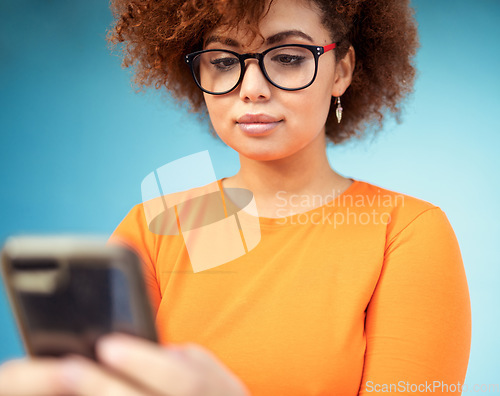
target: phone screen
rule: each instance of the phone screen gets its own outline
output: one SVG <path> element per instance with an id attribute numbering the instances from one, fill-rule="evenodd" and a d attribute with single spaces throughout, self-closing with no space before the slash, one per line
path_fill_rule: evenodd
<path id="1" fill-rule="evenodd" d="M 142 280 L 139 260 L 132 252 L 113 248 L 105 254 L 88 252 L 83 255 L 69 252 L 48 257 L 46 253 L 38 257 L 32 254 L 28 257 L 19 254 L 7 260 L 8 288 L 10 293 L 11 300 L 25 344 L 30 354 L 40 356 L 60 356 L 70 353 L 75 353 L 95 359 L 95 343 L 101 335 L 112 332 L 121 332 L 139 336 L 156 341 L 153 319 Z"/>

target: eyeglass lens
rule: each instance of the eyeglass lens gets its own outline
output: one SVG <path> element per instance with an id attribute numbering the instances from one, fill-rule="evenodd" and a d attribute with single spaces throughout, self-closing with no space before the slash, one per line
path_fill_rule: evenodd
<path id="1" fill-rule="evenodd" d="M 270 80 L 275 84 L 286 89 L 299 89 L 309 84 L 314 77 L 315 71 L 315 58 L 312 52 L 306 48 L 296 47 L 281 47 L 272 50 L 266 53 L 263 59 L 264 68 Z M 234 54 L 224 51 L 208 51 L 200 54 L 193 59 L 193 69 L 197 80 L 199 84 L 203 89 L 212 93 L 223 93 L 233 89 L 240 79 L 241 71 L 241 65 L 239 59 Z"/>

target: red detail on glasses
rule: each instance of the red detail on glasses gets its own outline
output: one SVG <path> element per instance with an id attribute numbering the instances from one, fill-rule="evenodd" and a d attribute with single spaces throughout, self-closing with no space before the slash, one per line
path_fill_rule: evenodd
<path id="1" fill-rule="evenodd" d="M 338 44 L 334 43 L 323 47 L 325 53 L 326 52 L 327 52 L 337 47 L 335 46 Z"/>

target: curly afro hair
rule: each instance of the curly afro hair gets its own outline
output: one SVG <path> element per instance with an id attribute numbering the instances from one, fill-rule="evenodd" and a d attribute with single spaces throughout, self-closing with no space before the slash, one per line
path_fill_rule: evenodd
<path id="1" fill-rule="evenodd" d="M 356 64 L 351 85 L 342 97 L 342 105 L 345 110 L 341 125 L 337 123 L 333 103 L 326 122 L 326 135 L 332 143 L 338 144 L 354 137 L 361 138 L 368 126 L 375 126 L 378 131 L 386 114 L 391 113 L 400 119 L 402 101 L 412 92 L 416 73 L 414 59 L 418 45 L 417 29 L 413 11 L 408 0 L 308 0 L 317 6 L 322 13 L 324 26 L 328 29 L 334 41 L 338 42 L 337 59 L 342 59 L 352 44 L 356 54 Z M 204 35 L 216 27 L 223 25 L 230 27 L 243 26 L 255 35 L 259 35 L 258 24 L 269 8 L 272 0 L 200 0 L 110 0 L 115 22 L 108 33 L 108 39 L 112 44 L 123 43 L 121 47 L 124 55 L 123 67 L 133 66 L 135 73 L 135 83 L 141 88 L 153 86 L 158 89 L 165 87 L 177 100 L 188 100 L 192 111 L 206 114 L 203 95 L 193 80 L 189 69 L 184 62 L 184 55 L 202 49 Z"/>

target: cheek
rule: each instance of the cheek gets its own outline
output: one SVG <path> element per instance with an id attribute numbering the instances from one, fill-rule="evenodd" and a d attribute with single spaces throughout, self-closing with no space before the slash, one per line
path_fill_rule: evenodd
<path id="1" fill-rule="evenodd" d="M 211 122 L 217 133 L 219 133 L 219 130 L 224 121 L 227 121 L 227 117 L 224 117 L 224 114 L 226 114 L 226 108 L 223 101 L 216 97 L 210 96 L 212 97 L 206 97 L 210 95 L 205 94 L 205 102 L 209 115 Z"/>
<path id="2" fill-rule="evenodd" d="M 319 122 L 322 127 L 325 125 L 330 109 L 332 101 L 333 79 L 332 72 L 324 69 L 324 74 L 322 75 L 318 72 L 318 79 L 312 87 L 314 88 L 314 93 L 308 102 L 308 106 L 311 111 L 311 115 L 315 118 L 315 122 Z"/>
<path id="3" fill-rule="evenodd" d="M 211 123 L 216 133 L 223 142 L 230 145 L 229 139 L 231 136 L 230 129 L 232 125 L 232 118 L 229 116 L 232 103 L 234 103 L 234 99 L 222 97 L 216 97 L 204 94 L 211 97 L 205 97 L 205 102 Z"/>
<path id="4" fill-rule="evenodd" d="M 294 103 L 292 112 L 297 123 L 301 123 L 296 126 L 302 129 L 305 127 L 313 133 L 316 133 L 322 130 L 326 122 L 330 107 L 331 99 L 331 95 L 319 84 L 310 87 L 311 91 L 304 91 L 303 95 L 297 96 L 294 99 Z"/>

